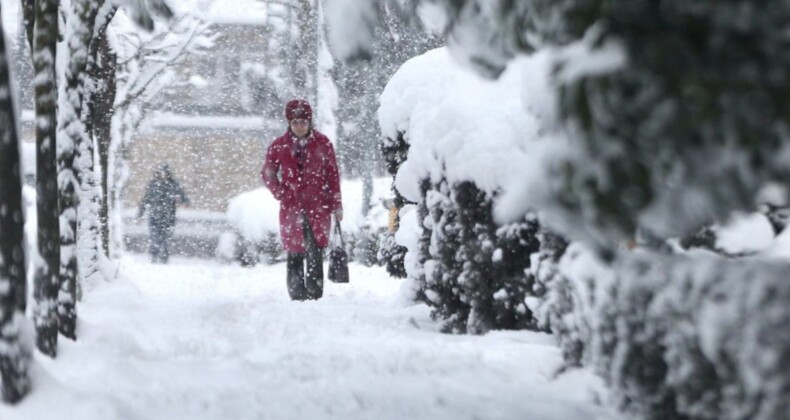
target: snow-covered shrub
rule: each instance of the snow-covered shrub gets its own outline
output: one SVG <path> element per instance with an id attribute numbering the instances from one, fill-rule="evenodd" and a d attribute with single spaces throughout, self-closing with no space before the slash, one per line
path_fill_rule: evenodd
<path id="1" fill-rule="evenodd" d="M 427 299 L 438 264 L 424 238 L 448 237 L 444 224 L 451 225 L 453 187 L 469 180 L 485 191 L 500 169 L 507 171 L 513 180 L 496 203 L 499 220 L 519 220 L 530 211 L 537 211 L 542 223 L 573 239 L 594 242 L 608 263 L 599 262 L 593 253 L 571 245 L 555 273 L 550 263 L 540 268 L 535 289 L 544 294 L 529 300 L 537 309 L 539 320 L 567 340 L 567 356 L 593 366 L 607 379 L 620 406 L 645 418 L 787 418 L 790 389 L 787 383 L 788 334 L 783 333 L 790 312 L 783 307 L 790 286 L 780 273 L 788 269 L 760 260 L 732 261 L 698 250 L 671 256 L 656 252 L 629 253 L 618 249 L 645 233 L 655 245 L 670 237 L 684 237 L 706 226 L 710 227 L 688 243 L 734 258 L 745 256 L 722 248 L 721 233 L 710 226 L 730 219 L 735 211 L 757 210 L 759 192 L 768 184 L 788 184 L 788 88 L 790 84 L 790 41 L 785 32 L 790 3 L 774 0 L 757 3 L 747 0 L 683 2 L 609 2 L 598 0 L 538 0 L 526 2 L 461 0 L 437 2 L 446 8 L 451 51 L 485 75 L 500 79 L 485 86 L 488 92 L 502 95 L 498 85 L 507 79 L 513 56 L 539 48 L 534 57 L 545 64 L 524 72 L 526 115 L 536 112 L 544 118 L 540 137 L 550 144 L 538 153 L 524 153 L 535 133 L 530 125 L 518 125 L 519 141 L 501 145 L 510 156 L 490 166 L 481 147 L 472 155 L 465 134 L 479 117 L 456 118 L 465 100 L 458 91 L 477 102 L 476 111 L 487 114 L 491 103 L 485 93 L 466 91 L 472 82 L 448 75 L 438 60 L 421 68 L 416 60 L 403 66 L 383 95 L 380 119 L 384 135 L 392 140 L 399 131 L 411 147 L 397 174 L 397 189 L 420 206 L 419 243 L 409 242 L 409 253 L 419 252 L 427 258 L 407 258 L 410 277 L 424 279 Z M 501 132 L 479 136 L 487 141 L 501 140 Z M 784 223 L 770 215 L 774 234 Z M 474 169 L 483 165 L 491 172 L 483 178 Z M 419 78 L 418 71 L 439 76 Z M 551 258 L 535 256 L 542 265 Z M 448 82 L 457 91 L 441 89 Z M 454 254 L 443 249 L 446 261 Z"/>
<path id="2" fill-rule="evenodd" d="M 512 329 L 535 328 L 532 313 L 524 301 L 532 288 L 532 275 L 529 271 L 530 255 L 538 250 L 537 234 L 537 222 L 532 219 L 500 226 L 494 223 L 492 212 L 492 198 L 468 181 L 451 186 L 445 180 L 436 185 L 429 185 L 420 204 L 423 232 L 417 252 L 424 268 L 416 279 L 422 298 L 432 309 L 432 317 L 442 322 L 442 331 L 454 333 L 484 333 L 494 329 Z"/>
<path id="3" fill-rule="evenodd" d="M 598 371 L 612 388 L 612 395 L 619 408 L 637 414 L 641 418 L 658 420 L 667 418 L 680 419 L 675 402 L 675 390 L 666 383 L 668 367 L 664 358 L 665 352 L 663 340 L 670 325 L 656 320 L 656 314 L 650 311 L 652 303 L 671 279 L 667 275 L 665 264 L 656 264 L 656 258 L 651 255 L 647 257 L 636 256 L 619 261 L 613 269 L 615 273 L 614 283 L 607 285 L 605 281 L 596 285 L 596 296 L 605 298 L 597 302 L 594 314 L 590 321 L 592 325 L 592 334 L 589 346 L 589 357 Z"/>
<path id="4" fill-rule="evenodd" d="M 530 255 L 538 250 L 537 233 L 537 221 L 531 220 L 499 226 L 494 222 L 492 214 L 492 198 L 476 187 L 474 183 L 467 181 L 455 185 L 453 198 L 458 208 L 461 243 L 460 255 L 462 263 L 462 271 L 459 281 L 462 295 L 470 307 L 467 331 L 474 333 L 483 333 L 493 329 L 521 329 L 534 327 L 532 314 L 525 303 L 525 298 L 532 287 L 533 277 L 529 271 Z"/>
<path id="5" fill-rule="evenodd" d="M 537 125 L 533 115 L 524 112 L 516 85 L 519 79 L 518 71 L 507 72 L 500 83 L 483 82 L 453 62 L 446 49 L 441 48 L 412 59 L 401 67 L 382 94 L 379 121 L 385 138 L 382 148 L 389 170 L 395 174 L 397 191 L 406 201 L 418 204 L 418 224 L 412 236 L 421 239 L 402 244 L 416 257 L 403 257 L 418 264 L 405 264 L 416 296 L 432 307 L 434 317 L 442 322 L 444 331 L 482 333 L 494 328 L 525 328 L 534 326 L 532 314 L 523 301 L 531 288 L 532 276 L 528 271 L 530 253 L 537 250 L 536 228 L 529 228 L 529 221 L 503 225 L 495 221 L 492 209 L 497 196 L 515 170 L 520 158 L 527 153 L 525 144 L 537 137 Z"/>
<path id="6" fill-rule="evenodd" d="M 469 313 L 469 306 L 463 299 L 460 286 L 461 266 L 465 256 L 459 254 L 461 244 L 460 231 L 458 220 L 458 208 L 454 206 L 450 196 L 450 189 L 445 180 L 425 192 L 424 202 L 429 214 L 422 224 L 431 227 L 427 229 L 430 233 L 428 250 L 424 264 L 425 282 L 423 288 L 427 304 L 432 307 L 432 317 L 442 321 L 443 325 L 442 329 L 446 332 L 461 333 L 466 332 L 466 324 Z"/>
<path id="7" fill-rule="evenodd" d="M 280 204 L 266 188 L 259 188 L 237 195 L 229 201 L 226 216 L 233 229 L 232 234 L 236 236 L 235 245 L 232 246 L 234 259 L 244 265 L 254 265 L 259 262 L 272 263 L 279 261 L 283 258 L 283 250 L 280 238 L 279 214 Z M 343 199 L 344 215 L 341 223 L 345 247 L 352 259 L 368 265 L 377 263 L 376 255 L 378 251 L 379 235 L 386 231 L 388 212 L 382 203 L 390 198 L 390 181 L 386 178 L 374 179 L 370 208 L 366 217 L 361 214 L 362 202 L 362 182 L 358 180 L 341 180 L 341 188 Z M 231 248 L 228 244 L 226 251 Z"/>
<path id="8" fill-rule="evenodd" d="M 345 235 L 350 259 L 369 267 L 379 263 L 377 256 L 378 256 L 380 235 L 387 230 L 377 226 L 372 226 L 365 223 L 356 230 Z"/>
<path id="9" fill-rule="evenodd" d="M 653 419 L 764 419 L 783 418 L 790 408 L 787 397 L 790 386 L 790 335 L 782 333 L 790 318 L 790 311 L 785 304 L 790 296 L 790 283 L 786 282 L 787 263 L 755 259 L 730 260 L 709 254 L 662 255 L 641 251 L 624 253 L 609 264 L 602 262 L 594 253 L 578 244 L 571 244 L 556 267 L 548 266 L 540 253 L 532 257 L 538 261 L 536 284 L 547 288 L 546 294 L 539 296 L 536 313 L 541 326 L 548 325 L 558 340 L 568 363 L 593 366 L 610 387 L 614 405 L 640 418 Z"/>
<path id="10" fill-rule="evenodd" d="M 215 256 L 218 260 L 226 263 L 230 263 L 236 259 L 237 239 L 237 235 L 232 232 L 222 232 L 217 239 L 217 245 L 215 249 Z"/>
<path id="11" fill-rule="evenodd" d="M 559 263 L 569 245 L 565 239 L 544 229 L 538 232 L 539 251 L 532 254 L 530 267 L 534 280 L 533 288 L 527 301 L 528 305 L 535 315 L 537 327 L 542 330 L 551 332 L 554 336 L 563 353 L 563 358 L 568 366 L 581 366 L 584 346 L 573 317 L 575 308 L 574 287 L 570 279 L 560 273 Z M 571 258 L 576 255 L 572 251 Z"/>
<path id="12" fill-rule="evenodd" d="M 651 307 L 657 321 L 662 320 L 669 327 L 662 344 L 666 349 L 664 357 L 669 368 L 666 384 L 677 392 L 677 411 L 691 418 L 726 419 L 771 419 L 786 418 L 790 410 L 790 335 L 785 332 L 790 321 L 790 311 L 786 304 L 790 298 L 790 284 L 785 276 L 790 267 L 787 263 L 756 260 L 727 261 L 718 258 L 696 259 L 683 258 L 671 265 L 671 281 Z"/>
<path id="13" fill-rule="evenodd" d="M 279 235 L 279 204 L 265 187 L 239 194 L 229 201 L 226 216 L 234 230 L 235 242 L 232 247 L 233 251 L 233 258 L 245 266 L 252 266 L 259 262 L 274 263 L 282 257 L 283 250 Z M 224 244 L 230 248 L 231 244 Z"/>
<path id="14" fill-rule="evenodd" d="M 384 266 L 390 276 L 397 278 L 404 278 L 408 276 L 405 268 L 405 257 L 407 248 L 397 243 L 394 232 L 384 232 L 379 238 L 378 256 L 377 256 L 379 264 Z"/>
<path id="15" fill-rule="evenodd" d="M 341 182 L 341 189 L 343 197 L 344 216 L 341 222 L 345 247 L 350 259 L 367 266 L 371 266 L 379 263 L 377 256 L 379 250 L 380 236 L 387 231 L 388 211 L 386 204 L 391 198 L 391 181 L 387 178 L 374 178 L 372 185 L 372 191 L 368 192 L 370 199 L 367 215 L 363 214 L 365 195 L 365 184 L 363 180 L 345 180 Z"/>
<path id="16" fill-rule="evenodd" d="M 676 319 L 671 319 L 666 304 L 657 305 L 663 298 L 663 294 L 676 279 L 672 275 L 672 259 L 639 252 L 622 256 L 611 263 L 604 262 L 591 250 L 577 243 L 572 243 L 557 264 L 551 261 L 557 249 L 549 247 L 532 258 L 538 262 L 535 269 L 539 285 L 546 290 L 539 298 L 537 313 L 542 326 L 548 326 L 559 343 L 568 366 L 588 365 L 593 367 L 605 380 L 611 389 L 612 402 L 621 409 L 644 419 L 688 418 L 678 409 L 677 398 L 681 391 L 668 382 L 669 369 L 665 343 L 670 329 L 677 328 Z M 691 360 L 686 368 L 697 367 L 704 372 L 704 364 Z"/>

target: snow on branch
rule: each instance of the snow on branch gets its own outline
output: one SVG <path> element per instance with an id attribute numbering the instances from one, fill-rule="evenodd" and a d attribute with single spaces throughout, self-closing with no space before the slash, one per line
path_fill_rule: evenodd
<path id="1" fill-rule="evenodd" d="M 171 84 L 173 78 L 172 69 L 175 64 L 191 54 L 201 54 L 213 45 L 214 37 L 210 31 L 210 24 L 192 15 L 185 14 L 170 21 L 167 27 L 159 28 L 151 34 L 142 34 L 135 32 L 124 32 L 122 27 L 116 30 L 116 47 L 119 57 L 119 63 L 123 69 L 121 80 L 126 81 L 119 87 L 115 105 L 116 109 L 128 108 L 135 101 L 149 102 L 167 86 Z"/>
<path id="2" fill-rule="evenodd" d="M 174 15 L 171 9 L 164 0 L 114 0 L 113 2 L 116 7 L 123 7 L 127 12 L 129 17 L 140 27 L 148 31 L 153 31 L 155 28 L 153 17 L 160 17 L 167 20 L 171 19 Z"/>

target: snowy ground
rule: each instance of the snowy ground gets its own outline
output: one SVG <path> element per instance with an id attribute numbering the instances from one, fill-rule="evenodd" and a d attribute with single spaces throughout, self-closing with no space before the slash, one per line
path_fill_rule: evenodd
<path id="1" fill-rule="evenodd" d="M 195 260 L 177 260 L 167 266 L 151 266 L 140 255 L 123 259 L 117 280 L 87 293 L 80 307 L 79 342 L 61 340 L 59 357 L 54 361 L 38 355 L 34 370 L 35 392 L 16 408 L 0 406 L 0 420 L 61 418 L 87 420 L 136 419 L 144 420 L 213 419 L 606 419 L 616 418 L 590 401 L 601 384 L 586 371 L 574 371 L 551 380 L 561 357 L 549 336 L 527 332 L 495 332 L 482 337 L 439 334 L 424 305 L 405 306 L 399 299 L 400 280 L 389 279 L 382 269 L 351 266 L 352 284 L 345 285 L 327 284 L 324 300 L 316 302 L 291 303 L 286 295 L 283 264 L 249 269 Z"/>

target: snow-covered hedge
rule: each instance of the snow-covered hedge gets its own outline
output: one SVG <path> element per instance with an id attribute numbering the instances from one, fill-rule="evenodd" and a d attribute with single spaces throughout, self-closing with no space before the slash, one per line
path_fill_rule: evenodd
<path id="1" fill-rule="evenodd" d="M 789 410 L 790 338 L 781 332 L 790 319 L 790 312 L 783 304 L 790 296 L 790 284 L 781 275 L 789 269 L 787 262 L 759 259 L 768 256 L 787 258 L 789 253 L 777 250 L 772 237 L 777 228 L 774 219 L 756 215 L 738 216 L 727 226 L 708 226 L 699 251 L 694 241 L 675 241 L 662 246 L 663 254 L 645 247 L 632 251 L 604 247 L 601 255 L 579 243 L 570 243 L 538 226 L 525 203 L 540 204 L 540 199 L 523 200 L 525 179 L 534 184 L 542 174 L 524 166 L 552 153 L 549 147 L 529 156 L 541 139 L 530 110 L 518 105 L 519 82 L 509 70 L 496 83 L 474 79 L 453 64 L 444 50 L 436 50 L 409 61 L 395 76 L 381 97 L 380 122 L 386 139 L 382 149 L 396 176 L 395 187 L 417 207 L 408 207 L 396 239 L 407 248 L 406 265 L 410 279 L 407 286 L 414 297 L 427 303 L 448 332 L 480 332 L 495 328 L 539 328 L 553 332 L 569 366 L 592 366 L 610 385 L 615 404 L 640 418 L 761 419 L 784 418 Z M 514 221 L 503 226 L 496 223 L 492 209 Z M 507 182 L 516 173 L 520 182 Z"/>
<path id="2" fill-rule="evenodd" d="M 226 216 L 233 229 L 232 234 L 223 235 L 217 250 L 218 258 L 225 260 L 237 260 L 247 265 L 253 265 L 260 261 L 271 263 L 281 260 L 283 251 L 279 233 L 279 203 L 265 187 L 238 194 L 229 201 Z M 343 196 L 344 217 L 341 225 L 346 248 L 352 259 L 369 265 L 377 262 L 376 256 L 378 251 L 379 235 L 387 229 L 388 209 L 382 204 L 391 197 L 389 179 L 374 179 L 371 200 L 371 207 L 366 217 L 361 214 L 363 191 L 362 180 L 341 180 L 341 189 Z"/>
<path id="3" fill-rule="evenodd" d="M 534 284 L 528 303 L 539 326 L 555 333 L 569 364 L 594 366 L 611 386 L 617 405 L 643 419 L 786 419 L 790 410 L 790 335 L 784 333 L 790 314 L 784 304 L 790 296 L 787 253 L 761 240 L 784 229 L 788 212 L 767 211 L 768 221 L 750 216 L 742 218 L 743 231 L 730 238 L 717 226 L 740 212 L 753 212 L 763 203 L 761 192 L 772 184 L 787 185 L 787 109 L 788 37 L 778 36 L 790 11 L 790 3 L 771 0 L 760 8 L 747 1 L 717 2 L 623 2 L 623 8 L 599 1 L 499 1 L 444 1 L 452 52 L 490 78 L 502 75 L 496 82 L 473 82 L 451 69 L 436 51 L 405 64 L 382 96 L 381 124 L 391 161 L 399 167 L 396 184 L 402 194 L 419 205 L 404 223 L 417 234 L 397 236 L 408 247 L 407 266 L 420 294 L 449 325 L 456 325 L 475 297 L 466 291 L 468 253 L 458 252 L 475 240 L 483 250 L 492 240 L 484 233 L 474 239 L 466 236 L 457 186 L 468 181 L 478 186 L 495 205 L 498 220 L 517 221 L 534 211 L 546 227 L 597 247 L 543 243 L 530 263 Z M 540 133 L 531 122 L 518 124 L 509 137 L 508 113 L 502 109 L 521 90 L 525 106 L 505 107 L 522 113 L 522 119 L 540 115 Z M 512 69 L 523 63 L 521 84 L 514 80 Z M 399 141 L 409 145 L 405 161 L 397 163 L 403 148 Z M 625 244 L 644 243 L 637 251 L 625 251 Z M 694 235 L 668 244 L 664 238 Z M 502 172 L 511 177 L 512 183 L 502 183 Z M 775 243 L 789 243 L 784 233 Z M 511 59 L 524 52 L 532 57 Z"/>
<path id="4" fill-rule="evenodd" d="M 564 247 L 542 248 L 540 253 L 533 255 L 533 267 L 540 298 L 528 300 L 541 327 L 549 328 L 557 338 L 568 364 L 593 366 L 610 385 L 616 405 L 640 418 L 751 419 L 783 418 L 790 409 L 786 394 L 790 380 L 790 339 L 781 332 L 790 320 L 790 313 L 785 304 L 790 296 L 790 286 L 785 277 L 790 265 L 786 262 L 787 248 L 783 234 L 755 258 L 729 259 L 707 252 L 662 255 L 642 251 L 624 252 L 610 263 L 604 262 L 592 251 L 577 243 L 570 245 L 559 259 L 555 251 Z M 737 231 L 740 220 L 729 229 L 730 234 Z"/>
<path id="5" fill-rule="evenodd" d="M 226 214 L 228 221 L 234 229 L 233 235 L 224 235 L 218 246 L 218 252 L 223 259 L 231 259 L 240 261 L 244 265 L 253 265 L 262 260 L 268 263 L 276 261 L 282 255 L 282 246 L 279 237 L 279 203 L 264 187 L 255 190 L 244 192 L 234 197 L 229 201 Z"/>

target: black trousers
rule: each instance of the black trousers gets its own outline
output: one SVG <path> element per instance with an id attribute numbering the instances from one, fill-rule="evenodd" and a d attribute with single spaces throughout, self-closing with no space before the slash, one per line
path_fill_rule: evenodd
<path id="1" fill-rule="evenodd" d="M 317 246 L 313 232 L 307 219 L 303 214 L 302 219 L 302 224 L 304 236 L 305 253 L 288 253 L 287 258 L 287 286 L 289 295 L 292 300 L 316 300 L 321 298 L 323 294 L 323 250 Z M 306 263 L 306 273 L 305 270 L 305 261 Z"/>
<path id="2" fill-rule="evenodd" d="M 173 226 L 155 222 L 149 222 L 149 250 L 151 261 L 154 263 L 167 263 L 169 259 L 169 242 L 173 232 Z"/>

